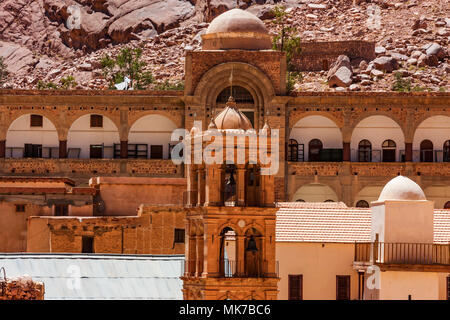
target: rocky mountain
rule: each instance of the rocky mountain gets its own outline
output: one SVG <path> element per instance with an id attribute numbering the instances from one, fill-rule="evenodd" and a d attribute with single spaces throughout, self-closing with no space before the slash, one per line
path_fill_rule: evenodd
<path id="1" fill-rule="evenodd" d="M 0 0 L 0 53 L 10 73 L 4 87 L 30 89 L 35 88 L 39 80 L 56 82 L 68 75 L 74 76 L 80 89 L 104 89 L 108 86 L 101 74 L 99 59 L 105 54 L 115 55 L 124 47 L 141 47 L 144 51 L 143 58 L 156 80 L 178 81 L 183 79 L 184 57 L 185 50 L 198 50 L 201 46 L 201 35 L 215 16 L 237 6 L 253 13 L 262 19 L 272 33 L 276 32 L 272 10 L 278 4 L 284 5 L 291 16 L 288 24 L 297 29 L 302 41 L 359 40 L 375 41 L 377 58 L 373 61 L 364 61 L 358 66 L 345 70 L 344 65 L 336 69 L 337 75 L 326 72 L 304 72 L 295 85 L 295 90 L 305 91 L 352 90 L 390 90 L 395 81 L 394 74 L 397 70 L 403 79 L 419 90 L 450 91 L 449 45 L 450 41 L 450 3 L 446 0 L 289 0 L 283 1 L 263 0 L 31 0 Z"/>

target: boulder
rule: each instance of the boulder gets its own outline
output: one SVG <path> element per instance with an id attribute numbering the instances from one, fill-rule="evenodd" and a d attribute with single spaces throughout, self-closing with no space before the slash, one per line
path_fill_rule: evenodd
<path id="1" fill-rule="evenodd" d="M 373 60 L 375 68 L 379 70 L 387 72 L 391 72 L 398 69 L 399 65 L 396 59 L 392 57 L 387 57 L 383 56 L 385 57 L 380 57 Z"/>
<path id="2" fill-rule="evenodd" d="M 352 83 L 352 72 L 349 68 L 345 66 L 341 66 L 337 71 L 328 78 L 328 83 L 329 87 L 333 87 L 337 86 L 338 87 L 349 87 Z"/>
<path id="3" fill-rule="evenodd" d="M 437 59 L 440 60 L 444 59 L 446 57 L 446 53 L 444 48 L 440 45 L 436 43 L 433 43 L 431 46 L 426 49 L 426 52 L 427 56 L 436 56 Z"/>

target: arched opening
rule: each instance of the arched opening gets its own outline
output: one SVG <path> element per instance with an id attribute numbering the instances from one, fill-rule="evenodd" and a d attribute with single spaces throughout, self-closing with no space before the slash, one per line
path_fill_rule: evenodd
<path id="1" fill-rule="evenodd" d="M 223 277 L 232 277 L 236 275 L 237 271 L 237 257 L 236 234 L 234 230 L 230 227 L 225 227 L 221 232 L 219 236 L 220 238 L 220 245 L 219 268 L 219 274 Z"/>
<path id="2" fill-rule="evenodd" d="M 90 158 L 94 159 L 103 158 L 111 158 L 116 157 L 115 146 L 120 146 L 120 140 L 118 128 L 110 118 L 97 114 L 86 114 L 74 121 L 69 129 L 67 141 L 68 151 L 68 158 Z M 120 148 L 119 150 L 119 157 L 120 155 Z"/>
<path id="3" fill-rule="evenodd" d="M 443 161 L 446 162 L 450 162 L 450 140 L 448 140 L 444 142 L 443 149 Z"/>
<path id="4" fill-rule="evenodd" d="M 309 142 L 309 150 L 308 157 L 309 161 L 320 161 L 320 155 L 323 148 L 323 146 L 322 142 L 318 139 L 314 139 Z"/>
<path id="5" fill-rule="evenodd" d="M 35 114 L 27 114 L 21 116 L 12 122 L 7 131 L 6 136 L 6 152 L 5 156 L 8 158 L 59 158 L 59 140 L 57 131 L 55 125 L 47 118 L 41 115 Z"/>
<path id="6" fill-rule="evenodd" d="M 450 209 L 450 201 L 447 201 L 444 206 L 444 209 Z"/>
<path id="7" fill-rule="evenodd" d="M 392 140 L 387 140 L 383 142 L 382 147 L 382 161 L 385 162 L 395 162 L 396 160 L 396 143 Z"/>
<path id="8" fill-rule="evenodd" d="M 381 192 L 384 187 L 384 185 L 371 185 L 373 186 L 368 186 L 364 187 L 356 194 L 354 202 L 356 207 L 358 206 L 358 202 L 362 200 L 363 201 L 367 202 L 369 204 L 374 201 L 378 199 Z"/>
<path id="9" fill-rule="evenodd" d="M 255 116 L 254 103 L 255 105 L 254 99 L 252 95 L 246 88 L 239 86 L 235 86 L 231 87 L 227 87 L 221 91 L 217 97 L 216 102 L 216 115 L 219 110 L 224 108 L 231 93 L 234 98 L 237 104 L 239 109 L 250 121 L 254 129 L 255 127 Z"/>
<path id="10" fill-rule="evenodd" d="M 263 274 L 262 257 L 262 235 L 256 228 L 251 228 L 246 232 L 245 237 L 244 246 L 245 250 L 244 257 L 244 271 L 246 276 L 251 277 L 259 277 Z"/>
<path id="11" fill-rule="evenodd" d="M 328 185 L 316 183 L 312 183 L 310 184 L 304 185 L 297 190 L 292 197 L 292 201 L 295 202 L 298 200 L 302 200 L 298 202 L 324 202 L 328 200 L 331 200 L 335 202 L 339 201 L 338 197 L 334 190 L 330 187 Z"/>
<path id="12" fill-rule="evenodd" d="M 292 161 L 296 162 L 299 161 L 299 146 L 298 142 L 294 139 L 289 139 L 288 152 L 288 161 Z"/>
<path id="13" fill-rule="evenodd" d="M 237 200 L 236 197 L 236 166 L 233 164 L 227 164 L 225 170 L 224 191 L 224 195 L 223 197 L 225 206 L 235 206 Z"/>
<path id="14" fill-rule="evenodd" d="M 172 149 L 179 141 L 171 141 L 171 134 L 177 127 L 175 123 L 170 119 L 162 115 L 152 114 L 140 118 L 131 126 L 128 137 L 128 158 L 139 158 L 162 159 L 170 159 L 170 154 Z"/>
<path id="15" fill-rule="evenodd" d="M 301 199 L 298 199 L 294 201 L 298 202 L 305 202 L 305 200 Z"/>
<path id="16" fill-rule="evenodd" d="M 448 139 L 449 141 L 450 133 L 450 116 L 436 115 L 428 118 L 421 122 L 414 133 L 413 144 L 413 161 L 422 161 L 429 162 L 434 161 L 436 162 L 449 161 L 449 153 L 445 149 L 445 144 Z M 426 140 L 430 141 L 426 144 L 427 149 L 422 153 L 422 143 Z M 430 146 L 432 146 L 431 151 L 430 150 Z"/>
<path id="17" fill-rule="evenodd" d="M 372 162 L 391 161 L 398 159 L 402 160 L 405 156 L 405 152 L 404 148 L 405 144 L 404 135 L 402 130 L 396 121 L 386 116 L 380 115 L 374 115 L 363 119 L 357 124 L 352 133 L 351 140 L 351 161 L 359 161 L 359 143 L 364 140 L 369 141 L 371 145 L 370 154 L 370 161 Z M 382 145 L 387 140 L 393 141 L 393 142 L 400 147 L 384 153 Z M 384 160 L 383 153 L 387 154 L 386 160 Z M 367 144 L 364 149 L 368 150 Z"/>
<path id="18" fill-rule="evenodd" d="M 372 160 L 372 146 L 369 140 L 365 139 L 363 140 L 361 140 L 358 145 L 358 161 L 361 162 L 371 162 Z"/>
<path id="19" fill-rule="evenodd" d="M 433 143 L 429 140 L 423 140 L 420 144 L 420 161 L 423 162 L 433 162 Z"/>
<path id="20" fill-rule="evenodd" d="M 356 204 L 356 207 L 363 208 L 369 208 L 369 203 L 367 201 L 363 200 L 359 200 Z"/>
<path id="21" fill-rule="evenodd" d="M 330 119 L 324 116 L 315 115 L 313 116 L 307 116 L 299 120 L 293 127 L 290 132 L 290 139 L 295 140 L 298 144 L 297 161 L 342 161 L 343 157 L 343 143 L 341 131 L 337 124 Z M 311 151 L 309 148 L 311 140 L 318 140 L 322 143 L 322 147 L 321 151 L 312 149 L 313 156 L 310 158 Z"/>
<path id="22" fill-rule="evenodd" d="M 445 207 L 446 203 L 449 201 L 450 197 L 450 185 L 441 184 L 439 185 L 432 185 L 425 188 L 424 191 L 425 195 L 427 199 L 434 202 L 434 206 L 436 209 Z"/>

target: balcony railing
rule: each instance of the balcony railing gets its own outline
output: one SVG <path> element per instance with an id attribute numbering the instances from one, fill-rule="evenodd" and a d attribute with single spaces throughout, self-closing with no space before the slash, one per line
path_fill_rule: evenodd
<path id="1" fill-rule="evenodd" d="M 244 266 L 244 264 L 234 260 L 223 260 L 217 263 L 219 267 L 218 274 L 218 278 L 270 278 L 279 277 L 279 261 L 274 261 L 275 265 L 274 272 L 269 272 L 269 262 L 265 261 L 251 265 Z M 188 276 L 200 276 L 194 271 L 199 267 L 197 261 L 186 260 L 182 265 L 181 275 Z"/>
<path id="2" fill-rule="evenodd" d="M 384 264 L 398 264 L 421 265 L 450 265 L 450 244 L 411 243 L 393 243 L 376 242 L 372 243 L 355 243 L 354 261 L 359 262 L 370 262 Z"/>

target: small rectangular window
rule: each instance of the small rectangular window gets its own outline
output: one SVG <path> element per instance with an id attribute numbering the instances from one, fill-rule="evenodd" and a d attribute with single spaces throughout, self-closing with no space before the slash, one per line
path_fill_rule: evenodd
<path id="1" fill-rule="evenodd" d="M 185 230 L 183 229 L 175 229 L 174 234 L 174 242 L 177 243 L 185 243 Z"/>
<path id="2" fill-rule="evenodd" d="M 15 207 L 15 212 L 25 212 L 25 205 L 23 204 L 16 204 Z"/>
<path id="3" fill-rule="evenodd" d="M 103 127 L 103 116 L 101 115 L 91 115 L 90 118 L 90 127 L 93 128 L 99 128 Z"/>
<path id="4" fill-rule="evenodd" d="M 42 127 L 43 125 L 43 117 L 40 115 L 31 115 L 30 120 L 30 127 Z"/>
<path id="5" fill-rule="evenodd" d="M 103 145 L 90 145 L 90 158 L 93 159 L 99 159 L 103 158 Z"/>
<path id="6" fill-rule="evenodd" d="M 82 253 L 94 253 L 94 237 L 87 236 L 83 236 L 82 239 Z"/>
<path id="7" fill-rule="evenodd" d="M 57 216 L 68 216 L 68 205 L 66 204 L 57 204 L 55 205 L 54 206 L 54 215 Z"/>
<path id="8" fill-rule="evenodd" d="M 336 299 L 339 300 L 350 300 L 350 276 L 346 275 L 342 275 L 344 276 L 336 276 Z"/>
<path id="9" fill-rule="evenodd" d="M 447 300 L 450 300 L 450 276 L 448 276 L 447 279 Z"/>
<path id="10" fill-rule="evenodd" d="M 162 159 L 163 157 L 163 146 L 161 145 L 151 145 L 150 152 L 150 158 L 153 159 Z"/>
<path id="11" fill-rule="evenodd" d="M 303 291 L 302 293 L 303 287 L 303 279 L 302 275 L 289 275 L 288 278 L 288 299 L 291 300 L 303 300 Z"/>

